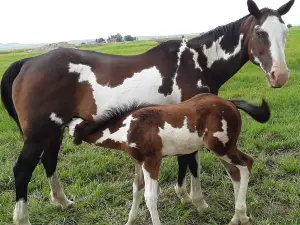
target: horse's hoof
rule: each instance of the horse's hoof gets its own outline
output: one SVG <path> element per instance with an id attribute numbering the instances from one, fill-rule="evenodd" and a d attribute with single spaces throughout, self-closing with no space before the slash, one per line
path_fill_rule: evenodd
<path id="1" fill-rule="evenodd" d="M 196 203 L 192 203 L 197 207 L 197 210 L 201 213 L 210 206 L 203 200 L 203 202 L 195 204 Z"/>
<path id="2" fill-rule="evenodd" d="M 23 220 L 16 219 L 14 218 L 13 224 L 16 225 L 31 225 L 31 222 L 30 224 L 29 219 L 23 219 L 25 220 L 21 219 Z"/>
<path id="3" fill-rule="evenodd" d="M 239 223 L 234 223 L 230 221 L 228 225 L 239 225 Z"/>
<path id="4" fill-rule="evenodd" d="M 179 197 L 181 201 L 181 203 L 185 203 L 183 204 L 191 202 L 191 197 L 187 194 L 185 195 L 183 195 Z"/>
<path id="5" fill-rule="evenodd" d="M 250 225 L 250 223 L 251 225 L 250 220 L 244 223 L 241 223 L 241 225 Z"/>
<path id="6" fill-rule="evenodd" d="M 51 199 L 50 202 L 52 205 L 59 207 L 61 207 L 62 210 L 65 210 L 75 205 L 75 202 L 67 199 L 63 201 L 59 201 L 56 199 Z"/>
<path id="7" fill-rule="evenodd" d="M 61 206 L 62 210 L 66 210 L 67 209 L 75 206 L 75 202 L 70 200 L 66 200 L 68 201 L 62 205 Z"/>

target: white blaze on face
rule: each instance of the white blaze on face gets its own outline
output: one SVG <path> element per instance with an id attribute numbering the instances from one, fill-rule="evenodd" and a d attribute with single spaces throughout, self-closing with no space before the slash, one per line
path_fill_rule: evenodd
<path id="1" fill-rule="evenodd" d="M 190 131 L 188 127 L 187 122 L 188 122 L 187 117 L 185 117 L 183 126 L 179 128 L 175 128 L 170 124 L 166 122 L 165 121 L 164 128 L 159 128 L 159 132 L 158 134 L 161 138 L 163 146 L 162 150 L 162 154 L 165 155 L 188 154 L 197 151 L 203 144 L 203 137 L 199 137 L 198 133 L 197 131 L 193 132 Z"/>
<path id="2" fill-rule="evenodd" d="M 217 61 L 223 59 L 223 60 L 227 60 L 232 57 L 236 55 L 241 51 L 241 47 L 242 45 L 241 43 L 243 38 L 243 34 L 240 34 L 239 41 L 238 45 L 235 47 L 234 51 L 230 53 L 225 50 L 227 49 L 223 49 L 220 43 L 224 37 L 224 35 L 219 37 L 217 40 L 212 43 L 211 47 L 207 48 L 207 46 L 205 45 L 203 45 L 203 53 L 206 55 L 207 59 L 207 68 L 211 68 L 212 64 Z"/>
<path id="3" fill-rule="evenodd" d="M 287 33 L 288 33 L 288 29 L 286 25 L 280 22 L 278 17 L 276 16 L 269 16 L 264 22 L 261 26 L 261 30 L 265 31 L 268 35 L 270 44 L 270 51 L 273 63 L 271 71 L 272 70 L 276 70 L 278 66 L 280 70 L 287 70 L 287 67 L 285 59 L 284 51 Z"/>

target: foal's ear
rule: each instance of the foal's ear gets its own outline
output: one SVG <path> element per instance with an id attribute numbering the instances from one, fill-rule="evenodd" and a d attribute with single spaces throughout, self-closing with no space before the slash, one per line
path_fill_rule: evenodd
<path id="1" fill-rule="evenodd" d="M 260 13 L 261 14 L 259 9 L 255 2 L 252 0 L 248 0 L 247 2 L 248 10 L 250 13 L 252 15 L 256 18 L 258 19 L 260 17 Z"/>
<path id="2" fill-rule="evenodd" d="M 284 15 L 290 10 L 293 5 L 295 1 L 296 0 L 290 0 L 290 1 L 283 5 L 279 8 L 277 10 L 280 15 Z"/>

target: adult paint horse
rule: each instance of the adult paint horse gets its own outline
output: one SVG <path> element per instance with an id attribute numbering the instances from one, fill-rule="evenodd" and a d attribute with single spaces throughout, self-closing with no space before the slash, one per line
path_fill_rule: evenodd
<path id="1" fill-rule="evenodd" d="M 30 224 L 26 208 L 28 183 L 37 164 L 41 160 L 50 183 L 51 189 L 60 187 L 58 177 L 56 173 L 57 158 L 62 139 L 63 128 L 73 118 L 77 117 L 90 121 L 102 116 L 103 112 L 109 108 L 118 106 L 134 100 L 151 104 L 168 104 L 181 102 L 192 97 L 201 92 L 203 86 L 208 86 L 213 94 L 217 94 L 220 87 L 228 80 L 249 60 L 263 69 L 270 87 L 282 87 L 288 79 L 288 72 L 285 60 L 284 49 L 286 37 L 288 30 L 281 17 L 289 11 L 295 0 L 291 0 L 276 10 L 265 8 L 260 10 L 252 0 L 247 1 L 250 14 L 234 22 L 216 28 L 196 38 L 186 41 L 169 41 L 161 44 L 142 54 L 131 56 L 111 55 L 73 49 L 62 49 L 54 50 L 42 55 L 17 61 L 8 68 L 3 77 L 1 84 L 1 93 L 2 101 L 10 116 L 14 118 L 24 138 L 24 146 L 14 167 L 14 174 L 16 182 L 16 206 L 14 212 L 14 224 Z M 195 174 L 198 166 L 195 154 L 178 157 L 179 168 L 178 183 L 176 189 L 177 194 L 183 199 L 189 199 L 184 183 L 187 167 Z M 72 204 L 63 193 L 60 197 L 52 196 L 53 201 L 58 202 L 64 209 Z M 19 215 L 21 209 L 27 213 Z"/>
<path id="2" fill-rule="evenodd" d="M 259 107 L 240 100 L 226 101 L 215 95 L 207 93 L 199 94 L 192 98 L 181 103 L 175 104 L 153 106 L 137 109 L 137 105 L 121 108 L 111 109 L 107 117 L 110 118 L 106 123 L 85 121 L 77 125 L 72 121 L 69 126 L 71 132 L 75 137 L 74 141 L 77 145 L 83 140 L 101 147 L 124 150 L 135 160 L 135 176 L 133 184 L 133 201 L 127 225 L 132 225 L 137 217 L 139 205 L 144 191 L 146 203 L 151 215 L 153 225 L 161 225 L 157 209 L 157 195 L 159 171 L 163 156 L 184 155 L 196 152 L 203 147 L 210 149 L 223 163 L 236 188 L 234 189 L 235 201 L 235 213 L 229 224 L 234 225 L 238 224 L 251 225 L 246 212 L 246 195 L 250 173 L 254 159 L 238 149 L 236 145 L 241 129 L 241 117 L 237 108 L 242 109 L 256 120 L 262 123 L 267 122 L 270 117 L 270 111 L 266 101 Z M 192 185 L 191 194 L 194 204 L 203 208 L 208 207 L 203 197 L 200 185 Z M 199 183 L 198 172 L 191 180 L 192 184 Z"/>

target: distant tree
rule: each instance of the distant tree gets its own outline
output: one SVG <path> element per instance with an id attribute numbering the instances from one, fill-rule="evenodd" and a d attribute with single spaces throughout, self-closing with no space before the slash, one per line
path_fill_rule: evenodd
<path id="1" fill-rule="evenodd" d="M 85 45 L 87 43 L 82 42 L 81 45 Z"/>
<path id="2" fill-rule="evenodd" d="M 132 35 L 125 35 L 124 37 L 124 41 L 135 41 L 136 39 L 137 38 L 130 36 Z"/>
<path id="3" fill-rule="evenodd" d="M 184 38 L 184 35 L 182 35 L 182 38 Z"/>
<path id="4" fill-rule="evenodd" d="M 122 42 L 123 40 L 123 38 L 121 34 L 120 33 L 116 33 L 118 34 L 112 35 L 108 38 L 109 42 L 111 40 L 116 40 L 116 42 Z"/>
<path id="5" fill-rule="evenodd" d="M 97 42 L 95 43 L 100 43 L 105 42 L 104 38 L 101 37 L 95 40 Z"/>
<path id="6" fill-rule="evenodd" d="M 290 28 L 293 26 L 290 24 L 288 24 L 287 27 Z"/>

